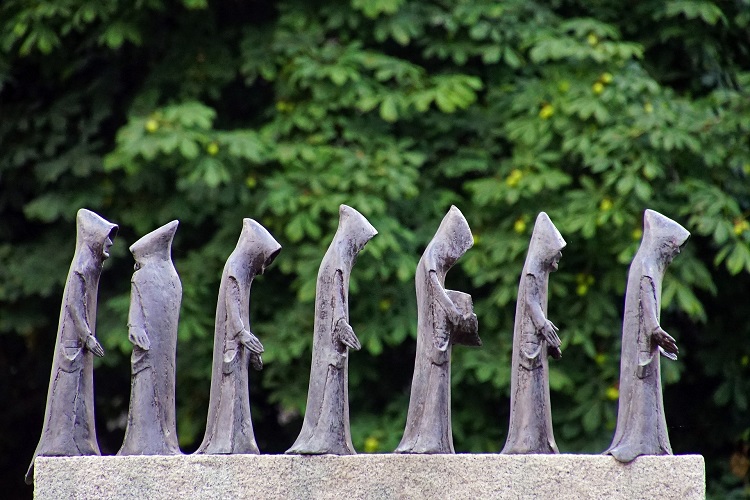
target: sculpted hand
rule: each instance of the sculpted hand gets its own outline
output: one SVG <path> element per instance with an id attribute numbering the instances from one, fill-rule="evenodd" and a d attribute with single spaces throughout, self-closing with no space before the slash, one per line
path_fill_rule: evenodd
<path id="1" fill-rule="evenodd" d="M 261 355 L 256 353 L 251 352 L 250 357 L 250 363 L 253 368 L 258 371 L 262 370 L 263 366 Z"/>
<path id="2" fill-rule="evenodd" d="M 86 339 L 85 345 L 87 349 L 97 356 L 102 358 L 104 355 L 104 351 L 100 344 L 94 336 L 89 334 Z"/>
<path id="3" fill-rule="evenodd" d="M 134 326 L 129 326 L 129 340 L 135 345 L 139 347 L 144 350 L 150 350 L 150 340 L 146 332 L 142 327 Z"/>
<path id="4" fill-rule="evenodd" d="M 250 352 L 258 354 L 264 352 L 264 348 L 258 339 L 253 333 L 248 330 L 243 330 L 240 335 L 240 340 L 242 344 L 250 350 Z"/>
<path id="5" fill-rule="evenodd" d="M 658 325 L 652 332 L 653 339 L 661 348 L 661 353 L 666 357 L 672 360 L 676 360 L 679 351 L 675 339 L 671 336 Z"/>
<path id="6" fill-rule="evenodd" d="M 557 333 L 559 330 L 550 320 L 546 320 L 545 325 L 541 328 L 539 332 L 544 338 L 551 347 L 559 349 L 561 341 Z"/>
<path id="7" fill-rule="evenodd" d="M 341 343 L 354 350 L 361 350 L 361 345 L 352 328 L 347 321 L 342 318 L 337 323 L 335 329 L 335 333 Z"/>

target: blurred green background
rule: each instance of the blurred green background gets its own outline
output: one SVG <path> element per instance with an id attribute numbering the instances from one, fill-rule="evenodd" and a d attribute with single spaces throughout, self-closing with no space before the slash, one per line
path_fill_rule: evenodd
<path id="1" fill-rule="evenodd" d="M 251 374 L 251 401 L 257 440 L 264 453 L 281 453 L 292 444 L 302 423 L 310 363 L 315 282 L 318 265 L 336 228 L 338 204 L 347 203 L 363 213 L 380 232 L 360 256 L 351 280 L 351 322 L 364 347 L 351 355 L 350 384 L 352 437 L 359 452 L 390 452 L 403 431 L 415 351 L 416 311 L 413 279 L 416 263 L 449 206 L 456 203 L 469 221 L 477 242 L 448 276 L 446 286 L 473 294 L 484 346 L 479 349 L 456 347 L 453 359 L 453 428 L 457 452 L 497 452 L 503 445 L 508 426 L 511 342 L 515 294 L 534 219 L 539 210 L 548 212 L 568 242 L 558 273 L 551 276 L 549 316 L 561 329 L 564 356 L 550 367 L 555 433 L 561 452 L 600 453 L 612 439 L 617 410 L 621 316 L 627 267 L 640 241 L 644 208 L 656 209 L 683 224 L 694 234 L 664 280 L 662 326 L 679 341 L 680 361 L 662 361 L 667 422 L 675 453 L 700 453 L 706 457 L 709 495 L 718 498 L 747 497 L 750 436 L 750 181 L 750 1 L 623 1 L 342 0 L 338 1 L 76 0 L 3 0 L 0 4 L 0 340 L 0 468 L 6 495 L 31 496 L 21 479 L 39 437 L 62 289 L 74 248 L 76 209 L 86 206 L 122 227 L 102 276 L 97 332 L 107 354 L 95 368 L 97 432 L 103 453 L 115 453 L 122 441 L 129 397 L 130 353 L 126 324 L 133 260 L 126 248 L 140 236 L 175 218 L 181 220 L 173 254 L 184 288 L 178 346 L 178 434 L 184 451 L 194 451 L 202 436 L 207 411 L 215 304 L 221 271 L 247 216 L 262 222 L 285 247 L 272 267 L 254 283 L 251 301 L 253 330 L 265 345 L 265 370 Z"/>

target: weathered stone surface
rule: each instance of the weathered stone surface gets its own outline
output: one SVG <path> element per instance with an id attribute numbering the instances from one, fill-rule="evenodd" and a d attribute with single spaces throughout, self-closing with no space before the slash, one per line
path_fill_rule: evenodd
<path id="1" fill-rule="evenodd" d="M 306 498 L 313 499 L 397 499 L 430 498 L 472 499 L 485 498 L 539 498 L 572 499 L 593 498 L 626 499 L 652 498 L 699 499 L 705 496 L 705 470 L 703 457 L 696 455 L 668 456 L 643 456 L 628 464 L 623 464 L 606 455 L 505 455 L 493 454 L 411 455 L 385 454 L 381 455 L 318 456 L 246 455 L 39 457 L 35 466 L 35 497 L 39 499 L 84 498 L 152 499 Z"/>

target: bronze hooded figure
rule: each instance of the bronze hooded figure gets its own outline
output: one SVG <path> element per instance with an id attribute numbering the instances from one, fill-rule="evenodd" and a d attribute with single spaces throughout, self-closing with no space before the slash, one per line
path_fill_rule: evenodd
<path id="1" fill-rule="evenodd" d="M 37 456 L 71 456 L 100 454 L 95 428 L 93 386 L 93 354 L 100 357 L 105 354 L 95 335 L 98 286 L 104 260 L 109 257 L 109 251 L 118 227 L 89 210 L 82 209 L 77 212 L 77 230 L 76 247 L 64 290 L 42 433 L 25 478 L 28 485 L 33 482 L 34 461 Z"/>
<path id="2" fill-rule="evenodd" d="M 444 289 L 445 275 L 462 255 L 473 246 L 473 238 L 468 223 L 458 208 L 453 205 L 442 221 L 435 235 L 426 248 L 418 264 L 415 279 L 418 313 L 416 357 L 406 424 L 403 437 L 395 453 L 454 453 L 451 423 L 451 392 L 450 381 L 452 344 L 480 346 L 477 317 L 473 312 L 471 297 L 467 294 Z"/>
<path id="3" fill-rule="evenodd" d="M 359 350 L 361 346 L 349 322 L 348 294 L 350 274 L 357 255 L 377 232 L 364 216 L 352 208 L 341 204 L 339 211 L 340 216 L 338 229 L 321 263 L 317 279 L 313 347 L 311 371 L 306 409 L 303 425 L 299 436 L 287 454 L 324 454 L 347 455 L 356 453 L 351 441 L 348 393 L 348 348 Z"/>
<path id="4" fill-rule="evenodd" d="M 548 354 L 557 359 L 561 357 L 560 340 L 557 334 L 558 329 L 547 317 L 549 273 L 556 270 L 566 243 L 546 213 L 542 212 L 537 217 L 520 281 L 515 316 L 511 381 L 511 399 L 510 422 L 508 436 L 502 452 L 508 454 L 559 453 L 553 434 L 550 403 L 548 364 Z"/>
<path id="5" fill-rule="evenodd" d="M 249 312 L 250 290 L 254 277 L 264 272 L 281 250 L 281 246 L 262 225 L 251 219 L 246 218 L 236 247 L 227 260 L 222 277 L 217 305 L 211 388 L 206 431 L 202 442 L 196 453 L 201 454 L 259 454 L 254 434 L 250 410 L 248 376 L 248 365 L 252 364 L 256 370 L 262 369 L 261 355 L 263 347 L 250 328 Z"/>
<path id="6" fill-rule="evenodd" d="M 662 281 L 666 269 L 691 234 L 676 222 L 652 210 L 645 210 L 642 242 L 629 269 L 623 323 L 618 417 L 616 431 L 612 443 L 606 452 L 614 456 L 618 461 L 629 462 L 641 455 L 659 455 L 672 454 L 667 429 L 662 397 L 660 373 L 660 354 L 675 361 L 678 350 L 674 339 L 663 330 L 659 323 L 660 314 Z"/>
<path id="7" fill-rule="evenodd" d="M 131 398 L 124 441 L 117 455 L 167 455 L 180 454 L 176 430 L 175 403 L 175 380 L 177 332 L 182 294 L 181 281 L 171 260 L 171 244 L 179 222 L 175 220 L 142 237 L 129 248 L 136 262 L 131 282 L 131 297 L 128 323 L 129 339 L 133 345 L 133 353 L 131 359 Z"/>

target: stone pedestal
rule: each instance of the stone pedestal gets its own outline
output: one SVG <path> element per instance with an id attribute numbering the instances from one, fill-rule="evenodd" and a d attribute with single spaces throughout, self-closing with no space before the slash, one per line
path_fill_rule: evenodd
<path id="1" fill-rule="evenodd" d="M 280 498 L 289 499 L 510 499 L 533 498 L 574 499 L 596 498 L 619 499 L 702 499 L 705 495 L 705 470 L 703 457 L 697 455 L 640 457 L 630 464 L 622 464 L 605 455 L 509 455 L 487 454 L 425 455 L 368 454 L 349 456 L 232 455 L 41 457 L 37 458 L 34 490 L 36 499 L 202 499 Z"/>

